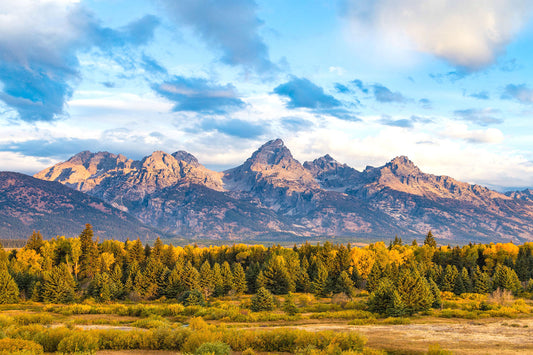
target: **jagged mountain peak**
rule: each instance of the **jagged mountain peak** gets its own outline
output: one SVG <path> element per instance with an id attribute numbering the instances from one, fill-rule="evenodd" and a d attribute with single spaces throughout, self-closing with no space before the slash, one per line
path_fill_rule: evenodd
<path id="1" fill-rule="evenodd" d="M 172 155 L 177 161 L 184 161 L 189 164 L 196 166 L 200 166 L 198 159 L 193 155 L 185 151 L 181 150 L 172 153 Z"/>
<path id="2" fill-rule="evenodd" d="M 388 163 L 384 166 L 391 169 L 391 171 L 397 175 L 416 175 L 421 173 L 420 169 L 406 156 L 398 156 L 393 159 Z"/>
<path id="3" fill-rule="evenodd" d="M 253 170 L 259 169 L 260 170 L 267 166 L 282 165 L 282 167 L 287 167 L 292 163 L 300 164 L 293 157 L 291 152 L 284 144 L 282 140 L 278 138 L 279 139 L 272 140 L 264 144 L 252 154 L 252 156 L 244 163 Z"/>
<path id="4" fill-rule="evenodd" d="M 225 172 L 225 177 L 226 187 L 231 190 L 239 189 L 260 191 L 264 182 L 276 188 L 285 188 L 291 191 L 302 191 L 319 188 L 319 186 L 309 171 L 302 166 L 292 155 L 290 151 L 284 144 L 280 138 L 270 141 L 264 144 L 259 148 L 240 166 Z"/>

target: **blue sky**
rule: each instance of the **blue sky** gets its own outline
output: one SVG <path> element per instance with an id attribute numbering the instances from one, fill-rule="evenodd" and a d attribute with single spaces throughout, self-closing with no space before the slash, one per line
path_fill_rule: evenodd
<path id="1" fill-rule="evenodd" d="M 188 150 L 207 166 L 219 171 L 239 164 L 265 141 L 280 137 L 301 162 L 328 154 L 358 169 L 381 165 L 399 155 L 407 155 L 424 171 L 500 189 L 533 187 L 533 2 L 529 0 L 488 0 L 483 2 L 451 0 L 421 2 L 417 0 L 224 0 L 20 0 L 0 2 L 0 170 L 18 171 L 31 174 L 83 150 L 105 150 L 137 159 L 156 151 Z"/>

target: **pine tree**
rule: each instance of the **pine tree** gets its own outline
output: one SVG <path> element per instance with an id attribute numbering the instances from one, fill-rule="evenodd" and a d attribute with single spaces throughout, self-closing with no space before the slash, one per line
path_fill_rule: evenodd
<path id="1" fill-rule="evenodd" d="M 480 266 L 476 266 L 476 270 L 474 274 L 473 281 L 473 290 L 475 293 L 484 294 L 489 293 L 492 289 L 492 281 L 490 277 L 486 272 L 482 272 L 479 267 Z"/>
<path id="2" fill-rule="evenodd" d="M 339 276 L 336 283 L 336 287 L 335 291 L 344 293 L 350 297 L 353 297 L 355 294 L 355 288 L 353 282 L 346 271 L 342 271 Z"/>
<path id="3" fill-rule="evenodd" d="M 61 264 L 61 265 L 53 267 L 51 271 L 45 272 L 41 292 L 43 301 L 54 303 L 66 303 L 74 301 L 75 297 L 75 282 L 73 277 L 68 270 L 66 264 Z"/>
<path id="4" fill-rule="evenodd" d="M 246 273 L 245 271 L 246 276 L 247 288 L 251 294 L 255 294 L 257 289 L 256 284 L 257 278 L 261 269 L 258 263 L 256 262 L 252 262 L 246 269 Z"/>
<path id="5" fill-rule="evenodd" d="M 293 297 L 292 293 L 289 292 L 285 298 L 283 305 L 283 309 L 287 314 L 292 316 L 298 313 L 298 309 L 294 301 L 294 297 Z"/>
<path id="6" fill-rule="evenodd" d="M 224 281 L 222 277 L 220 264 L 216 263 L 215 262 L 212 269 L 213 275 L 214 295 L 216 296 L 220 296 L 224 295 Z"/>
<path id="7" fill-rule="evenodd" d="M 427 245 L 433 248 L 436 248 L 437 246 L 436 241 L 433 235 L 431 229 L 426 236 L 424 241 L 424 245 Z"/>
<path id="8" fill-rule="evenodd" d="M 369 311 L 390 316 L 403 316 L 406 312 L 406 308 L 398 292 L 395 288 L 393 283 L 389 278 L 384 278 L 379 281 L 374 290 L 370 295 L 368 301 Z"/>
<path id="9" fill-rule="evenodd" d="M 295 290 L 295 284 L 286 267 L 286 263 L 285 259 L 281 256 L 273 256 L 270 260 L 266 267 L 263 271 L 263 275 L 265 279 L 265 287 L 275 294 L 285 294 Z"/>
<path id="10" fill-rule="evenodd" d="M 256 312 L 263 311 L 272 311 L 275 307 L 275 303 L 274 298 L 271 292 L 262 286 L 252 298 L 251 301 L 251 307 L 252 311 Z"/>
<path id="11" fill-rule="evenodd" d="M 206 299 L 214 292 L 214 290 L 213 273 L 211 269 L 211 267 L 208 261 L 206 260 L 202 265 L 199 272 L 200 272 L 200 276 L 199 283 L 200 289 Z"/>
<path id="12" fill-rule="evenodd" d="M 168 281 L 165 293 L 168 298 L 177 298 L 181 293 L 185 291 L 185 288 L 182 281 L 183 279 L 184 267 L 181 263 L 177 263 L 173 269 L 170 273 L 168 277 Z"/>
<path id="13" fill-rule="evenodd" d="M 319 296 L 320 297 L 326 297 L 328 293 L 328 288 L 327 290 L 328 282 L 328 272 L 326 268 L 323 264 L 324 263 L 319 262 L 317 266 L 318 266 L 317 271 L 317 277 L 312 282 L 312 289 L 315 295 Z"/>
<path id="14" fill-rule="evenodd" d="M 223 294 L 226 295 L 231 291 L 234 289 L 234 285 L 233 274 L 230 266 L 229 264 L 226 260 L 221 266 L 221 275 L 223 282 Z"/>
<path id="15" fill-rule="evenodd" d="M 400 274 L 397 287 L 397 291 L 406 307 L 407 314 L 413 314 L 419 311 L 423 311 L 427 310 L 432 306 L 434 299 L 429 286 L 425 278 L 421 277 L 416 270 L 410 270 L 404 269 Z"/>
<path id="16" fill-rule="evenodd" d="M 9 273 L 6 266 L 0 261 L 0 304 L 14 303 L 18 302 L 19 296 L 19 290 L 17 285 L 12 277 Z"/>
<path id="17" fill-rule="evenodd" d="M 85 228 L 80 235 L 79 238 L 81 246 L 80 265 L 81 273 L 82 277 L 91 278 L 98 272 L 99 261 L 98 254 L 98 250 L 96 244 L 93 240 L 94 233 L 90 224 L 86 224 Z"/>
<path id="18" fill-rule="evenodd" d="M 494 275 L 493 276 L 493 280 L 494 288 L 500 288 L 509 290 L 514 293 L 518 292 L 521 288 L 521 284 L 515 271 L 507 266 L 500 264 L 498 264 L 495 269 Z"/>
<path id="19" fill-rule="evenodd" d="M 28 249 L 34 250 L 35 252 L 40 253 L 41 251 L 41 247 L 45 245 L 44 244 L 43 237 L 40 231 L 36 232 L 37 231 L 33 231 L 32 235 L 29 238 L 26 244 L 25 248 Z"/>
<path id="20" fill-rule="evenodd" d="M 241 264 L 239 263 L 234 263 L 233 266 L 233 281 L 235 293 L 239 295 L 244 293 L 247 291 L 247 287 L 246 276 L 243 268 Z"/>
<path id="21" fill-rule="evenodd" d="M 432 306 L 434 308 L 440 308 L 442 307 L 442 303 L 441 292 L 433 279 L 430 279 L 429 282 L 430 290 L 434 298 Z"/>
<path id="22" fill-rule="evenodd" d="M 184 269 L 182 281 L 184 286 L 184 289 L 187 291 L 198 290 L 200 287 L 200 275 L 196 268 L 194 267 L 190 261 L 188 261 Z"/>
<path id="23" fill-rule="evenodd" d="M 127 253 L 126 257 L 129 263 L 136 262 L 140 264 L 144 261 L 145 257 L 144 248 L 139 238 L 138 239 L 131 243 L 129 243 L 130 248 Z"/>
<path id="24" fill-rule="evenodd" d="M 154 246 L 151 252 L 151 257 L 158 260 L 161 260 L 163 252 L 164 246 L 159 236 L 156 239 L 155 243 L 154 241 Z"/>
<path id="25" fill-rule="evenodd" d="M 366 287 L 367 291 L 372 292 L 373 292 L 379 283 L 383 276 L 383 273 L 380 266 L 377 262 L 374 262 L 374 263 L 370 272 L 366 283 Z"/>
<path id="26" fill-rule="evenodd" d="M 453 292 L 455 288 L 456 280 L 459 274 L 457 269 L 455 265 L 447 265 L 443 273 L 440 288 L 442 291 Z"/>

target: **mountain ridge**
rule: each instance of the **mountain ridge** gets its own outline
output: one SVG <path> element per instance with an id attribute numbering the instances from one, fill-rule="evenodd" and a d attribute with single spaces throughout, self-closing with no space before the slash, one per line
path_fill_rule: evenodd
<path id="1" fill-rule="evenodd" d="M 478 185 L 465 183 L 448 176 L 440 176 L 424 173 L 407 156 L 399 156 L 380 167 L 366 167 L 362 172 L 338 162 L 328 154 L 303 164 L 296 160 L 280 138 L 264 143 L 241 165 L 223 172 L 217 172 L 207 169 L 190 153 L 181 150 L 171 154 L 158 151 L 137 161 L 106 152 L 92 153 L 84 151 L 64 162 L 39 172 L 34 177 L 57 181 L 105 200 L 131 213 L 142 221 L 166 232 L 191 237 L 227 238 L 240 235 L 244 240 L 259 235 L 285 232 L 304 237 L 323 236 L 389 237 L 394 234 L 413 236 L 424 234 L 430 229 L 449 240 L 507 240 L 512 239 L 533 240 L 533 194 L 527 192 L 503 194 Z"/>

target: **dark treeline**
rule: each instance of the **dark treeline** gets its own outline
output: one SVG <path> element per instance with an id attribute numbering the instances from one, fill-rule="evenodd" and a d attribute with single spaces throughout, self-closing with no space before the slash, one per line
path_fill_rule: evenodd
<path id="1" fill-rule="evenodd" d="M 387 246 L 382 242 L 374 243 L 362 248 L 327 242 L 321 245 L 304 244 L 293 248 L 238 245 L 202 248 L 195 246 L 177 247 L 163 244 L 158 238 L 153 246 L 143 245 L 139 240 L 122 242 L 114 240 L 95 241 L 91 226 L 87 225 L 78 238 L 59 237 L 46 241 L 35 231 L 22 249 L 9 252 L 0 249 L 0 302 L 15 302 L 20 299 L 57 303 L 71 302 L 91 298 L 101 302 L 116 300 L 133 300 L 174 299 L 185 304 L 203 304 L 206 300 L 219 296 L 262 293 L 285 294 L 292 292 L 310 292 L 322 298 L 342 292 L 351 298 L 359 288 L 370 292 L 368 303 L 369 310 L 393 316 L 413 313 L 440 306 L 441 292 L 462 293 L 489 293 L 499 288 L 518 294 L 533 291 L 533 242 L 518 246 L 511 244 L 471 244 L 461 247 L 437 246 L 430 231 L 421 246 L 415 242 L 406 246 L 398 237 Z"/>

